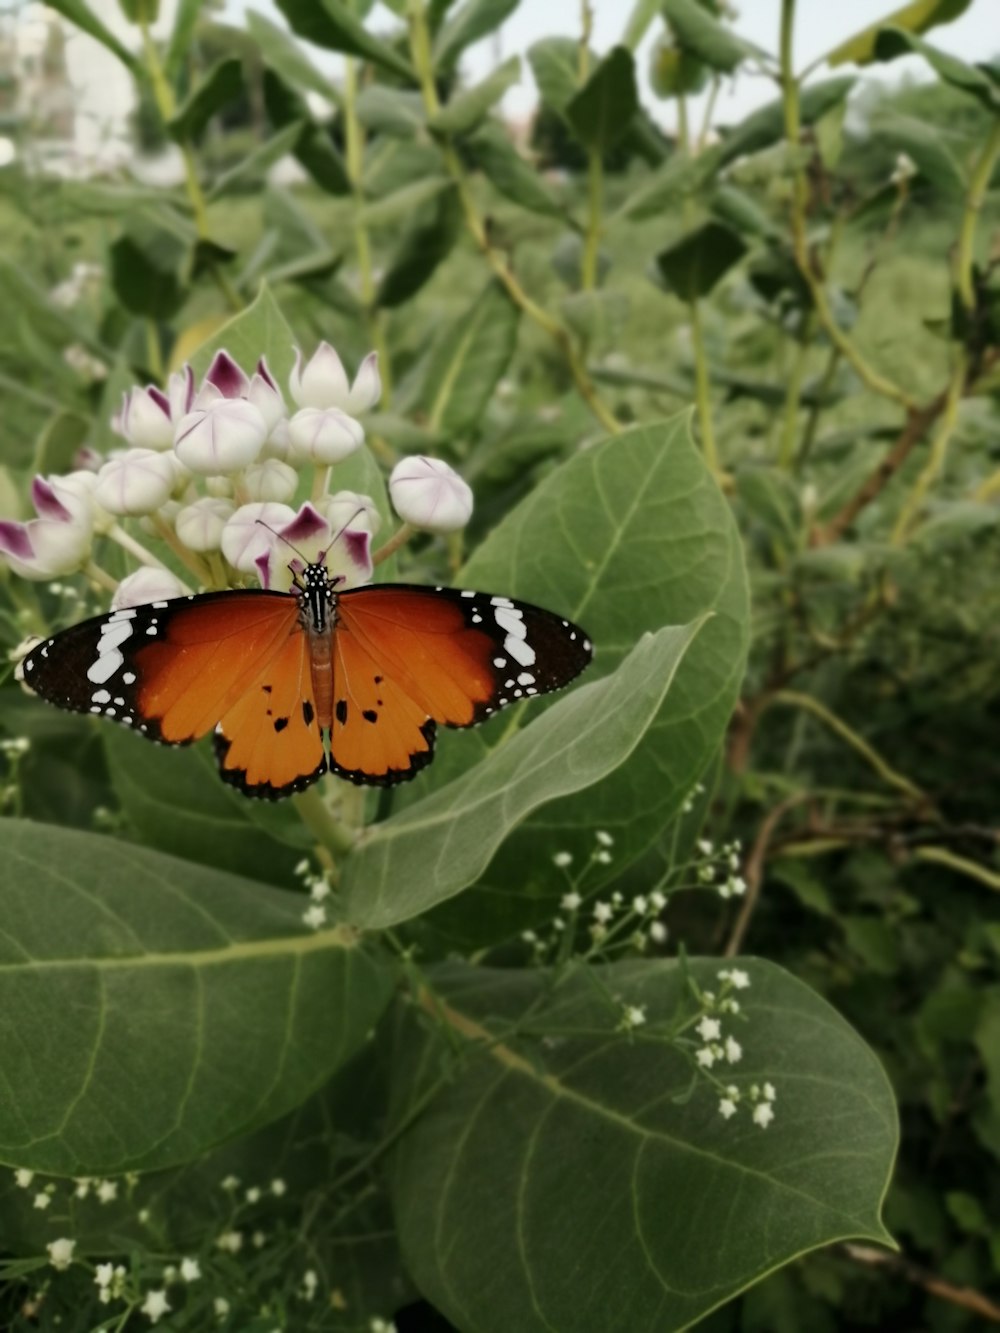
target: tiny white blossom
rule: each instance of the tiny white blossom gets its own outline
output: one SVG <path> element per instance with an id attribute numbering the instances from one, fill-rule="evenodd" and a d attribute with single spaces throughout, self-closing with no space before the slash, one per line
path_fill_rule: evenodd
<path id="1" fill-rule="evenodd" d="M 565 921 L 560 917 L 555 917 L 552 921 L 552 926 L 554 930 L 561 931 L 565 929 Z"/>
<path id="2" fill-rule="evenodd" d="M 289 385 L 293 398 L 298 405 L 319 408 L 337 408 L 347 413 L 357 413 L 367 410 L 376 404 L 382 392 L 376 353 L 370 353 L 362 363 L 353 382 L 349 388 L 347 376 L 339 356 L 331 345 L 323 340 L 305 365 L 300 351 L 297 347 L 295 363 L 289 379 Z"/>
<path id="3" fill-rule="evenodd" d="M 225 1319 L 231 1309 L 229 1301 L 223 1297 L 216 1297 L 213 1302 L 213 1307 L 215 1315 L 220 1322 Z"/>
<path id="4" fill-rule="evenodd" d="M 582 898 L 578 892 L 574 891 L 570 891 L 562 896 L 560 905 L 564 910 L 571 911 L 575 911 L 581 906 Z"/>
<path id="5" fill-rule="evenodd" d="M 558 868 L 566 868 L 571 864 L 573 859 L 572 854 L 568 851 L 559 851 L 554 854 L 552 858 L 553 864 Z"/>
<path id="6" fill-rule="evenodd" d="M 713 1048 L 709 1046 L 705 1046 L 697 1051 L 695 1055 L 696 1060 L 699 1066 L 706 1069 L 711 1068 L 715 1061 L 716 1057 Z"/>
<path id="7" fill-rule="evenodd" d="M 596 839 L 602 846 L 610 848 L 614 843 L 614 838 L 610 833 L 605 830 L 597 830 L 595 834 Z"/>
<path id="8" fill-rule="evenodd" d="M 763 1086 L 763 1097 L 769 1102 L 775 1101 L 776 1096 L 776 1091 L 774 1087 L 770 1082 L 766 1082 Z"/>
<path id="9" fill-rule="evenodd" d="M 740 990 L 748 988 L 751 984 L 749 974 L 740 969 L 718 971 L 717 975 L 720 980 L 727 981 L 736 989 Z"/>
<path id="10" fill-rule="evenodd" d="M 605 925 L 613 918 L 613 906 L 609 903 L 599 900 L 595 905 L 593 909 L 593 916 L 595 921 L 601 925 Z"/>
<path id="11" fill-rule="evenodd" d="M 166 1291 L 161 1289 L 148 1291 L 143 1305 L 139 1307 L 141 1313 L 145 1314 L 153 1324 L 157 1323 L 162 1316 L 170 1312 L 171 1307 L 167 1298 Z"/>
<path id="12" fill-rule="evenodd" d="M 114 1265 L 110 1262 L 96 1265 L 94 1281 L 101 1289 L 107 1287 L 112 1283 L 114 1276 Z"/>
<path id="13" fill-rule="evenodd" d="M 171 1264 L 163 1268 L 162 1279 L 166 1287 L 176 1282 L 178 1278 L 178 1270 L 175 1265 Z"/>
<path id="14" fill-rule="evenodd" d="M 243 1233 L 237 1230 L 232 1230 L 221 1234 L 216 1239 L 216 1246 L 220 1249 L 235 1255 L 242 1249 L 243 1243 Z"/>
<path id="15" fill-rule="evenodd" d="M 317 878 L 310 884 L 310 898 L 315 903 L 320 903 L 330 896 L 332 891 L 328 882 L 322 878 Z"/>
<path id="16" fill-rule="evenodd" d="M 310 1269 L 305 1272 L 302 1279 L 303 1295 L 305 1299 L 310 1300 L 314 1299 L 318 1285 L 318 1277 L 315 1271 Z"/>
<path id="17" fill-rule="evenodd" d="M 288 433 L 292 462 L 310 462 L 327 466 L 341 461 L 356 451 L 364 442 L 364 431 L 359 422 L 338 408 L 303 407 L 288 421 Z"/>
<path id="18" fill-rule="evenodd" d="M 177 514 L 174 521 L 177 537 L 188 549 L 197 552 L 213 552 L 220 549 L 224 528 L 235 511 L 234 503 L 229 498 L 207 496 L 199 499 L 181 509 Z"/>
<path id="19" fill-rule="evenodd" d="M 649 936 L 654 943 L 660 944 L 665 943 L 668 936 L 668 931 L 666 926 L 661 921 L 653 921 L 649 927 Z"/>
<path id="20" fill-rule="evenodd" d="M 251 501 L 272 502 L 289 502 L 295 494 L 298 483 L 298 477 L 294 469 L 285 462 L 272 458 L 252 464 L 246 468 L 243 474 L 243 489 Z"/>
<path id="21" fill-rule="evenodd" d="M 93 497 L 108 513 L 120 516 L 135 516 L 155 513 L 166 501 L 179 478 L 172 454 L 137 448 L 126 451 L 109 459 L 99 471 Z"/>
<path id="22" fill-rule="evenodd" d="M 595 943 L 600 943 L 608 935 L 607 927 L 602 924 L 596 923 L 589 926 L 590 935 Z"/>
<path id="23" fill-rule="evenodd" d="M 723 1117 L 728 1120 L 732 1115 L 736 1113 L 737 1107 L 734 1101 L 728 1097 L 720 1099 L 719 1110 Z"/>
<path id="24" fill-rule="evenodd" d="M 312 929 L 317 930 L 324 925 L 327 919 L 326 909 L 320 904 L 314 903 L 302 913 L 302 919 L 304 923 Z"/>
<path id="25" fill-rule="evenodd" d="M 763 1101 L 754 1107 L 752 1115 L 754 1123 L 763 1128 L 767 1128 L 774 1118 L 774 1112 L 771 1103 L 767 1101 Z"/>
<path id="26" fill-rule="evenodd" d="M 648 898 L 644 895 L 636 895 L 632 901 L 632 907 L 634 911 L 640 915 L 645 915 L 648 910 L 649 904 Z"/>
<path id="27" fill-rule="evenodd" d="M 251 1241 L 255 1249 L 262 1249 L 266 1243 L 267 1237 L 264 1231 L 259 1229 L 252 1232 Z"/>
<path id="28" fill-rule="evenodd" d="M 721 1029 L 719 1020 L 711 1018 L 706 1015 L 700 1020 L 695 1029 L 703 1041 L 707 1042 L 720 1039 L 721 1034 Z"/>
<path id="29" fill-rule="evenodd" d="M 51 1265 L 58 1271 L 63 1271 L 69 1267 L 72 1262 L 76 1243 L 75 1239 L 59 1238 L 47 1244 L 46 1248 L 49 1254 Z"/>
<path id="30" fill-rule="evenodd" d="M 262 1192 L 260 1187 L 255 1186 L 247 1189 L 245 1195 L 246 1201 L 251 1204 L 258 1202 L 261 1197 Z"/>
<path id="31" fill-rule="evenodd" d="M 667 898 L 660 890 L 655 890 L 649 896 L 650 906 L 655 912 L 659 912 L 663 910 L 667 903 Z"/>
<path id="32" fill-rule="evenodd" d="M 94 1182 L 92 1178 L 82 1177 L 84 1178 L 77 1178 L 73 1181 L 75 1186 L 74 1193 L 75 1197 L 79 1199 L 83 1199 L 87 1197 Z"/>
<path id="33" fill-rule="evenodd" d="M 96 1193 L 100 1203 L 107 1204 L 116 1200 L 118 1195 L 118 1186 L 117 1182 L 109 1180 L 100 1180 L 96 1186 Z"/>
<path id="34" fill-rule="evenodd" d="M 236 1176 L 231 1174 L 222 1180 L 221 1187 L 225 1192 L 233 1192 L 239 1185 L 241 1180 Z"/>
<path id="35" fill-rule="evenodd" d="M 742 876 L 734 875 L 729 877 L 727 883 L 727 887 L 731 895 L 736 897 L 743 896 L 746 892 L 747 887 L 745 879 Z"/>
<path id="36" fill-rule="evenodd" d="M 19 1168 L 14 1171 L 14 1176 L 16 1184 L 19 1188 L 26 1189 L 30 1187 L 35 1175 L 34 1171 L 24 1168 Z"/>
<path id="37" fill-rule="evenodd" d="M 742 1048 L 739 1042 L 735 1040 L 732 1036 L 728 1036 L 725 1040 L 725 1058 L 730 1063 L 737 1063 L 742 1057 Z"/>
<path id="38" fill-rule="evenodd" d="M 624 1018 L 624 1023 L 627 1028 L 636 1028 L 646 1023 L 646 1006 L 635 1005 L 626 1008 Z"/>
<path id="39" fill-rule="evenodd" d="M 51 1197 L 49 1193 L 40 1192 L 35 1195 L 33 1202 L 33 1208 L 40 1210 L 45 1210 L 51 1205 Z"/>
<path id="40" fill-rule="evenodd" d="M 179 422 L 176 429 L 174 451 L 177 458 L 192 472 L 204 475 L 216 475 L 235 471 L 256 460 L 269 433 L 265 418 L 258 407 L 244 399 L 219 397 L 207 406 L 187 413 Z"/>
<path id="41" fill-rule="evenodd" d="M 599 850 L 594 855 L 594 861 L 601 864 L 610 864 L 612 861 L 612 857 L 610 852 L 606 850 Z"/>
<path id="42" fill-rule="evenodd" d="M 714 846 L 711 840 L 707 839 L 699 839 L 696 844 L 699 852 L 704 856 L 711 856 L 714 851 Z"/>
<path id="43" fill-rule="evenodd" d="M 536 932 L 532 930 L 526 930 L 521 932 L 521 941 L 528 943 L 536 943 L 538 938 Z"/>
<path id="44" fill-rule="evenodd" d="M 199 1261 L 193 1258 L 186 1257 L 181 1259 L 180 1270 L 180 1275 L 184 1282 L 190 1283 L 200 1279 L 202 1277 Z"/>
<path id="45" fill-rule="evenodd" d="M 309 858 L 305 857 L 298 861 L 292 872 L 299 877 L 306 877 L 311 871 L 311 864 Z"/>

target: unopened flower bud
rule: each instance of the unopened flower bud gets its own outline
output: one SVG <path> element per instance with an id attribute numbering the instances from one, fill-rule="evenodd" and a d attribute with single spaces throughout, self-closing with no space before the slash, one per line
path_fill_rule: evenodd
<path id="1" fill-rule="evenodd" d="M 109 513 L 117 515 L 142 515 L 152 513 L 161 507 L 169 497 L 175 483 L 176 475 L 171 456 L 151 449 L 136 448 L 124 452 L 108 460 L 99 472 L 94 493 L 97 502 Z"/>
<path id="2" fill-rule="evenodd" d="M 289 435 L 292 460 L 308 461 L 321 465 L 328 465 L 341 461 L 357 450 L 364 440 L 364 430 L 358 422 L 338 408 L 304 407 L 289 420 Z"/>
<path id="3" fill-rule="evenodd" d="M 151 385 L 144 388 L 134 387 L 125 397 L 118 422 L 121 432 L 131 446 L 160 451 L 168 449 L 173 445 L 174 427 L 171 417 L 171 407 L 169 397 L 157 387 Z"/>
<path id="4" fill-rule="evenodd" d="M 267 459 L 250 465 L 245 471 L 243 478 L 243 487 L 250 500 L 286 502 L 293 498 L 298 484 L 298 476 L 291 466 L 277 459 Z"/>
<path id="5" fill-rule="evenodd" d="M 268 433 L 266 423 L 259 409 L 247 400 L 219 398 L 207 407 L 197 408 L 185 416 L 178 425 L 175 447 L 176 456 L 193 472 L 205 475 L 212 475 L 234 471 L 254 461 L 259 454 Z"/>
<path id="6" fill-rule="evenodd" d="M 155 601 L 168 600 L 187 595 L 190 590 L 168 569 L 144 566 L 121 581 L 112 599 L 111 609 L 115 610 L 142 605 Z"/>
<path id="7" fill-rule="evenodd" d="M 473 493 L 467 483 L 443 460 L 417 455 L 400 460 L 391 473 L 389 487 L 392 504 L 401 518 L 415 527 L 442 534 L 460 530 L 468 523 L 473 507 Z"/>
<path id="8" fill-rule="evenodd" d="M 234 513 L 233 502 L 224 498 L 206 497 L 198 500 L 180 510 L 176 516 L 175 529 L 178 539 L 190 550 L 197 552 L 219 551 L 225 526 Z"/>
<path id="9" fill-rule="evenodd" d="M 356 530 L 367 531 L 374 536 L 381 526 L 381 517 L 375 504 L 371 497 L 350 491 L 341 491 L 319 501 L 318 507 L 334 532 L 346 527 Z"/>

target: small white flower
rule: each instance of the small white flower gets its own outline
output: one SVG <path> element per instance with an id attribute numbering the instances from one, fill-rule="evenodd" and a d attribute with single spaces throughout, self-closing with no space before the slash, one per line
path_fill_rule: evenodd
<path id="1" fill-rule="evenodd" d="M 304 1273 L 302 1281 L 303 1295 L 305 1299 L 310 1300 L 314 1299 L 318 1285 L 318 1277 L 315 1271 L 310 1269 Z"/>
<path id="2" fill-rule="evenodd" d="M 767 1128 L 774 1118 L 774 1111 L 770 1102 L 766 1101 L 762 1101 L 755 1106 L 752 1115 L 753 1122 L 763 1128 Z"/>
<path id="3" fill-rule="evenodd" d="M 177 482 L 178 476 L 172 456 L 149 449 L 133 448 L 109 459 L 99 470 L 93 498 L 109 513 L 118 516 L 137 516 L 151 514 L 160 509 L 168 499 Z"/>
<path id="4" fill-rule="evenodd" d="M 89 1195 L 91 1187 L 94 1183 L 93 1178 L 75 1178 L 74 1183 L 75 1187 L 74 1194 L 77 1199 L 85 1199 Z"/>
<path id="5" fill-rule="evenodd" d="M 270 1187 L 272 1195 L 276 1197 L 281 1197 L 285 1195 L 287 1191 L 287 1185 L 283 1178 L 275 1178 L 271 1183 Z"/>
<path id="6" fill-rule="evenodd" d="M 95 508 L 92 496 L 95 479 L 92 473 L 81 472 L 47 478 L 36 476 L 31 486 L 31 495 L 38 517 L 26 522 L 0 520 L 0 554 L 15 574 L 27 579 L 48 581 L 55 577 L 75 572 L 85 563 L 91 548 L 95 523 Z"/>
<path id="7" fill-rule="evenodd" d="M 614 843 L 614 838 L 610 833 L 604 830 L 597 830 L 595 834 L 596 839 L 602 846 L 610 848 Z"/>
<path id="8" fill-rule="evenodd" d="M 166 1266 L 163 1270 L 162 1278 L 166 1287 L 176 1282 L 178 1277 L 178 1270 L 176 1266 L 171 1264 Z"/>
<path id="9" fill-rule="evenodd" d="M 763 1096 L 766 1101 L 773 1102 L 776 1097 L 776 1091 L 773 1085 L 769 1082 L 765 1082 L 763 1086 Z"/>
<path id="10" fill-rule="evenodd" d="M 185 1257 L 181 1259 L 180 1270 L 180 1276 L 184 1282 L 190 1283 L 200 1279 L 202 1275 L 198 1259 Z"/>
<path id="11" fill-rule="evenodd" d="M 216 1297 L 213 1302 L 213 1307 L 215 1315 L 220 1322 L 225 1319 L 231 1309 L 229 1301 L 223 1297 Z"/>
<path id="12" fill-rule="evenodd" d="M 148 1291 L 143 1305 L 139 1307 L 141 1313 L 145 1314 L 153 1324 L 157 1323 L 160 1318 L 171 1310 L 166 1291 L 161 1289 Z"/>
<path id="13" fill-rule="evenodd" d="M 19 1188 L 26 1189 L 30 1187 L 35 1175 L 34 1171 L 24 1168 L 19 1168 L 14 1171 L 14 1176 L 16 1184 Z"/>
<path id="14" fill-rule="evenodd" d="M 719 1111 L 727 1121 L 732 1115 L 736 1113 L 737 1107 L 735 1102 L 731 1098 L 727 1097 L 720 1100 L 719 1107 Z"/>
<path id="15" fill-rule="evenodd" d="M 49 1254 L 51 1264 L 57 1271 L 62 1271 L 68 1268 L 72 1262 L 76 1243 L 75 1239 L 59 1238 L 47 1244 L 46 1248 Z"/>
<path id="16" fill-rule="evenodd" d="M 718 1040 L 721 1035 L 721 1029 L 719 1020 L 711 1018 L 706 1015 L 700 1020 L 695 1029 L 703 1041 L 707 1042 Z"/>
<path id="17" fill-rule="evenodd" d="M 604 849 L 594 852 L 594 861 L 601 864 L 610 864 L 612 860 L 612 856 L 610 852 Z"/>
<path id="18" fill-rule="evenodd" d="M 118 1186 L 117 1182 L 109 1180 L 100 1180 L 96 1187 L 96 1194 L 101 1204 L 107 1204 L 116 1200 L 118 1195 Z"/>
<path id="19" fill-rule="evenodd" d="M 635 1005 L 626 1007 L 624 1017 L 624 1023 L 626 1027 L 632 1029 L 640 1026 L 646 1023 L 646 1006 Z"/>
<path id="20" fill-rule="evenodd" d="M 364 441 L 364 429 L 354 418 L 337 408 L 303 407 L 289 420 L 288 429 L 291 460 L 303 463 L 307 462 L 327 466 L 340 462 L 356 451 Z"/>
<path id="21" fill-rule="evenodd" d="M 706 864 L 699 868 L 697 877 L 700 883 L 706 884 L 713 883 L 715 876 L 715 867 L 711 864 Z M 723 896 L 728 896 L 728 893 L 724 893 Z"/>
<path id="22" fill-rule="evenodd" d="M 594 943 L 599 943 L 604 940 L 608 933 L 607 928 L 603 924 L 595 923 L 589 927 L 590 934 Z"/>
<path id="23" fill-rule="evenodd" d="M 614 910 L 612 904 L 600 900 L 595 903 L 593 910 L 594 920 L 601 925 L 605 925 L 612 920 Z"/>
<path id="24" fill-rule="evenodd" d="M 574 911 L 578 910 L 582 903 L 582 898 L 580 894 L 574 890 L 567 893 L 562 896 L 560 903 L 561 908 L 567 911 Z"/>
<path id="25" fill-rule="evenodd" d="M 666 925 L 659 921 L 653 921 L 649 927 L 649 936 L 652 941 L 657 944 L 661 944 L 665 943 L 668 937 L 668 931 Z"/>
<path id="26" fill-rule="evenodd" d="M 260 1200 L 262 1192 L 260 1187 L 255 1186 L 247 1189 L 245 1195 L 246 1201 L 251 1204 L 255 1204 Z"/>
<path id="27" fill-rule="evenodd" d="M 51 1204 L 51 1195 L 47 1193 L 41 1192 L 35 1195 L 33 1202 L 33 1207 L 38 1210 L 46 1210 Z"/>
<path id="28" fill-rule="evenodd" d="M 746 892 L 747 886 L 745 880 L 740 876 L 731 876 L 728 882 L 730 893 L 734 896 L 743 896 Z"/>
<path id="29" fill-rule="evenodd" d="M 253 1232 L 251 1238 L 251 1242 L 255 1249 L 262 1249 L 266 1243 L 267 1237 L 264 1231 L 258 1229 Z"/>
<path id="30" fill-rule="evenodd" d="M 640 915 L 645 915 L 649 907 L 649 899 L 644 895 L 636 895 L 632 901 L 632 907 L 635 912 Z"/>
<path id="31" fill-rule="evenodd" d="M 696 1051 L 695 1058 L 699 1066 L 707 1069 L 712 1067 L 716 1060 L 716 1056 L 712 1047 L 706 1046 Z"/>
<path id="32" fill-rule="evenodd" d="M 144 566 L 122 579 L 112 599 L 111 609 L 115 610 L 142 605 L 151 602 L 179 598 L 191 591 L 170 570 L 154 567 Z"/>
<path id="33" fill-rule="evenodd" d="M 721 970 L 717 974 L 718 978 L 723 981 L 728 981 L 733 988 L 740 990 L 745 989 L 750 986 L 750 977 L 744 970 L 738 969 Z"/>
<path id="34" fill-rule="evenodd" d="M 526 930 L 521 933 L 521 940 L 524 942 L 533 944 L 538 942 L 537 933 L 532 930 Z"/>
<path id="35" fill-rule="evenodd" d="M 188 412 L 178 423 L 175 440 L 175 454 L 191 472 L 203 475 L 215 475 L 235 471 L 255 461 L 260 453 L 268 434 L 267 424 L 259 408 L 245 399 L 219 397 L 207 407 Z"/>
<path id="36" fill-rule="evenodd" d="M 94 1281 L 101 1289 L 108 1287 L 112 1283 L 114 1276 L 114 1265 L 110 1262 L 96 1265 Z"/>
<path id="37" fill-rule="evenodd" d="M 216 1239 L 215 1243 L 217 1248 L 234 1255 L 241 1251 L 243 1244 L 243 1233 L 238 1230 L 230 1230 L 219 1235 Z"/>
<path id="38" fill-rule="evenodd" d="M 225 525 L 234 514 L 235 506 L 228 498 L 207 496 L 199 499 L 179 510 L 174 521 L 177 537 L 189 550 L 201 553 L 219 550 Z"/>
<path id="39" fill-rule="evenodd" d="M 712 856 L 714 851 L 714 846 L 711 840 L 707 839 L 699 839 L 696 845 L 700 854 L 704 856 Z"/>
<path id="40" fill-rule="evenodd" d="M 327 919 L 326 909 L 322 905 L 314 903 L 302 913 L 302 919 L 305 924 L 315 930 L 317 930 L 324 925 Z"/>
<path id="41" fill-rule="evenodd" d="M 323 340 L 308 362 L 303 366 L 301 353 L 297 347 L 295 364 L 290 376 L 289 385 L 293 399 L 300 407 L 337 408 L 347 413 L 356 414 L 374 406 L 382 393 L 376 353 L 370 353 L 363 361 L 352 385 L 348 386 L 347 376 L 339 356 L 331 345 Z"/>
<path id="42" fill-rule="evenodd" d="M 573 857 L 569 851 L 559 851 L 554 854 L 552 858 L 553 864 L 558 868 L 566 868 L 572 863 Z"/>
<path id="43" fill-rule="evenodd" d="M 649 899 L 652 910 L 658 913 L 662 911 L 667 903 L 667 898 L 661 891 L 657 890 L 650 894 Z"/>
<path id="44" fill-rule="evenodd" d="M 742 1048 L 739 1042 L 735 1040 L 732 1036 L 728 1036 L 725 1040 L 724 1047 L 726 1060 L 730 1063 L 737 1063 L 742 1057 Z"/>
<path id="45" fill-rule="evenodd" d="M 298 477 L 294 469 L 286 463 L 277 459 L 267 459 L 252 464 L 247 467 L 243 475 L 243 488 L 251 501 L 270 502 L 288 502 L 294 497 L 298 483 Z"/>
<path id="46" fill-rule="evenodd" d="M 416 455 L 402 459 L 393 469 L 389 483 L 390 498 L 398 516 L 415 527 L 440 534 L 455 532 L 466 526 L 473 511 L 473 493 L 467 483 L 443 460 Z"/>
<path id="47" fill-rule="evenodd" d="M 221 1181 L 221 1188 L 227 1192 L 231 1192 L 238 1188 L 240 1182 L 237 1176 L 231 1174 Z"/>

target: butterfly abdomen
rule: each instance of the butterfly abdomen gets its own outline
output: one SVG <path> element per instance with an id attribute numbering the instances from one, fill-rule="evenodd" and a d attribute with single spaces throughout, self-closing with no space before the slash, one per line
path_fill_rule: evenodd
<path id="1" fill-rule="evenodd" d="M 308 631 L 309 655 L 313 697 L 318 725 L 322 732 L 332 727 L 333 705 L 333 624 L 328 622 L 323 630 L 316 631 L 310 627 Z"/>

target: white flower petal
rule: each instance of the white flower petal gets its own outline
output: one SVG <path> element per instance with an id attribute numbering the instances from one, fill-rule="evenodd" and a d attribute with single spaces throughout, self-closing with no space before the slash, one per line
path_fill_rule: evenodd
<path id="1" fill-rule="evenodd" d="M 356 451 L 364 441 L 364 431 L 360 424 L 340 409 L 333 407 L 323 408 L 306 406 L 289 419 L 290 460 L 308 461 L 322 465 L 329 465 L 340 461 Z"/>
<path id="2" fill-rule="evenodd" d="M 376 352 L 371 352 L 364 358 L 352 383 L 346 404 L 346 410 L 354 416 L 371 409 L 380 400 L 382 389 L 381 379 L 378 366 L 378 357 Z"/>
<path id="3" fill-rule="evenodd" d="M 256 460 L 269 434 L 264 418 L 257 406 L 243 399 L 226 399 L 221 398 L 207 408 L 190 412 L 178 423 L 175 451 L 182 463 L 194 473 L 212 475 L 234 471 Z"/>
<path id="4" fill-rule="evenodd" d="M 347 405 L 350 393 L 347 376 L 339 356 L 331 345 L 323 340 L 308 362 L 303 367 L 301 351 L 296 347 L 296 361 L 290 376 L 289 385 L 293 399 L 301 407 L 325 408 L 332 407 L 344 409 Z"/>
<path id="5" fill-rule="evenodd" d="M 155 601 L 168 600 L 187 595 L 191 590 L 169 570 L 144 566 L 121 581 L 112 599 L 111 610 L 115 610 L 142 605 Z"/>

